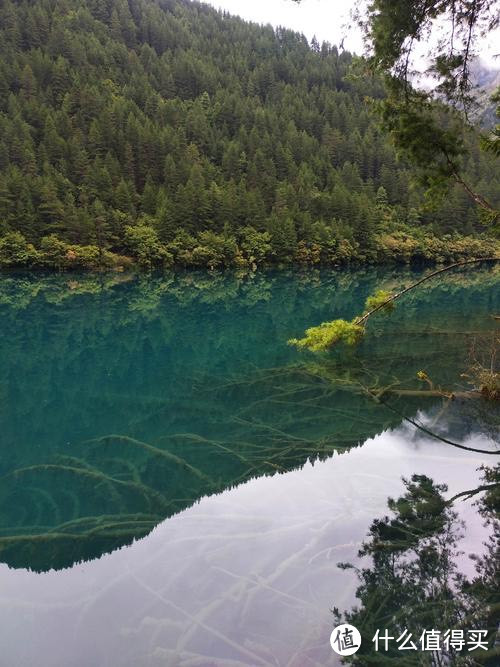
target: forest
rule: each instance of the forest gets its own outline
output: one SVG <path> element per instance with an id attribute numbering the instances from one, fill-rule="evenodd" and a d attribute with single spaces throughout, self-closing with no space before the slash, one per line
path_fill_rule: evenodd
<path id="1" fill-rule="evenodd" d="M 32 266 L 60 269 L 188 266 L 216 268 L 277 263 L 326 264 L 437 261 L 492 255 L 499 247 L 466 192 L 455 184 L 442 202 L 428 202 L 415 170 L 397 154 L 388 136 L 381 131 L 371 106 L 385 95 L 381 79 L 360 73 L 360 58 L 327 43 L 321 44 L 289 30 L 252 24 L 202 4 L 180 0 L 0 0 L 0 267 Z M 468 151 L 462 173 L 475 190 L 498 206 L 500 199 L 497 157 L 479 150 L 477 137 L 464 136 Z"/>

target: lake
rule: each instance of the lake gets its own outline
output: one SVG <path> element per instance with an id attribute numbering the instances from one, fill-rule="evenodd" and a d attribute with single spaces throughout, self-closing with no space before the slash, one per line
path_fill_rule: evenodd
<path id="1" fill-rule="evenodd" d="M 387 501 L 406 492 L 403 479 L 422 474 L 447 487 L 446 498 L 484 484 L 480 465 L 497 463 L 491 452 L 499 442 L 499 408 L 478 398 L 467 398 L 469 366 L 492 361 L 500 302 L 500 272 L 495 268 L 469 269 L 431 281 L 401 299 L 393 313 L 372 318 L 361 345 L 320 355 L 295 350 L 286 341 L 323 320 L 355 317 L 374 288 L 398 290 L 422 275 L 421 271 L 397 268 L 353 270 L 270 271 L 247 275 L 190 272 L 164 276 L 8 274 L 0 278 L 0 314 L 2 325 L 0 407 L 0 665 L 51 667 L 166 665 L 287 665 L 291 667 L 340 664 L 330 645 L 334 606 L 344 612 L 356 605 L 357 571 L 338 567 L 339 562 L 370 564 L 357 555 L 373 521 L 388 514 Z M 478 508 L 478 495 L 460 498 L 452 507 L 464 524 L 455 561 L 460 575 L 475 576 L 471 553 L 483 554 L 490 530 Z M 456 391 L 455 400 L 437 395 Z M 458 449 L 443 439 L 477 451 Z"/>

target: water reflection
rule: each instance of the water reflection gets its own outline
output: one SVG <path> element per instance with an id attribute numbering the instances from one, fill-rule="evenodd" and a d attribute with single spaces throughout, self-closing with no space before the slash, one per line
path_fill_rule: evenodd
<path id="1" fill-rule="evenodd" d="M 286 348 L 286 340 L 309 324 L 331 317 L 332 312 L 348 317 L 356 313 L 375 284 L 392 289 L 410 278 L 409 272 L 367 270 L 347 272 L 273 273 L 250 276 L 188 274 L 164 278 L 28 276 L 0 280 L 0 303 L 4 336 L 0 354 L 2 368 L 0 414 L 0 559 L 12 567 L 44 571 L 95 558 L 147 535 L 159 522 L 183 510 L 204 497 L 238 485 L 252 478 L 283 473 L 352 449 L 422 408 L 433 414 L 432 429 L 451 428 L 455 438 L 463 438 L 477 418 L 477 401 L 457 400 L 452 405 L 432 393 L 423 391 L 416 372 L 422 368 L 444 386 L 455 389 L 461 382 L 467 340 L 492 329 L 491 313 L 499 292 L 498 274 L 493 270 L 475 271 L 425 289 L 387 320 L 376 321 L 360 349 L 318 360 Z M 489 408 L 481 428 L 484 433 L 498 433 L 498 421 Z"/>
<path id="2" fill-rule="evenodd" d="M 66 570 L 41 574 L 0 566 L 0 620 L 3 664 L 23 667 L 34 664 L 50 667 L 194 665 L 217 666 L 289 665 L 295 667 L 338 665 L 328 644 L 333 625 L 332 606 L 347 610 L 355 602 L 356 573 L 337 568 L 338 561 L 357 562 L 357 553 L 375 516 L 384 516 L 388 494 L 396 498 L 404 492 L 401 477 L 418 473 L 448 484 L 447 498 L 480 482 L 478 468 L 486 457 L 464 452 L 459 455 L 444 444 L 417 435 L 407 427 L 369 439 L 364 446 L 285 474 L 254 479 L 220 495 L 208 497 L 159 525 L 147 538 L 92 562 L 78 564 Z M 468 527 L 458 547 L 467 553 L 477 552 L 486 534 L 471 502 L 458 502 L 456 508 Z M 481 449 L 493 446 L 485 436 L 471 435 L 463 442 Z M 464 560 L 459 570 L 471 577 L 474 564 Z"/>

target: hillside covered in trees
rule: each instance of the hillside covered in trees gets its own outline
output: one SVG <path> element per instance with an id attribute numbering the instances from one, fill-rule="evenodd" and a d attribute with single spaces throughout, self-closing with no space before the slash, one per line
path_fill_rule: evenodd
<path id="1" fill-rule="evenodd" d="M 480 235 L 485 231 L 474 205 L 457 185 L 437 208 L 429 208 L 410 168 L 398 160 L 389 139 L 379 131 L 369 101 L 384 96 L 380 80 L 352 75 L 353 56 L 290 31 L 250 24 L 202 4 L 179 0 L 0 0 L 0 266 L 40 265 L 60 268 L 126 264 L 130 256 L 143 265 L 223 266 L 295 261 L 308 263 L 426 259 L 442 260 L 490 253 L 496 243 Z M 468 181 L 494 204 L 500 203 L 500 185 L 494 156 L 482 154 L 472 140 L 465 171 Z"/>

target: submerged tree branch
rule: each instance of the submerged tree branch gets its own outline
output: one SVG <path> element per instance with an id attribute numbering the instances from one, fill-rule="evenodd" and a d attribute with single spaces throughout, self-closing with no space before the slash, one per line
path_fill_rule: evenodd
<path id="1" fill-rule="evenodd" d="M 500 450 L 495 451 L 473 448 L 458 444 L 443 437 L 431 431 L 422 425 L 408 417 L 402 414 L 403 419 L 411 424 L 426 434 L 440 441 L 463 450 L 484 454 L 491 455 L 500 455 Z"/>
<path id="2" fill-rule="evenodd" d="M 373 395 L 374 398 L 402 419 L 429 436 L 452 446 L 466 451 L 470 451 L 476 453 L 500 456 L 500 450 L 487 450 L 474 448 L 454 442 L 428 429 L 414 420 L 408 417 L 378 397 Z"/>

